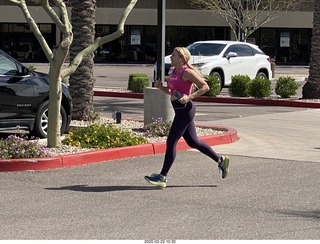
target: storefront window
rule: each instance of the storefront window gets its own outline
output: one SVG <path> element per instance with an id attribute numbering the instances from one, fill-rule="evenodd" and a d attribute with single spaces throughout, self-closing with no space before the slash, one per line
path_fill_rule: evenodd
<path id="1" fill-rule="evenodd" d="M 108 62 L 126 62 L 149 63 L 153 63 L 156 61 L 157 49 L 157 26 L 125 26 L 125 34 L 120 38 L 109 43 L 106 43 L 95 52 L 95 62 L 99 62 L 103 63 Z M 196 41 L 205 40 L 229 40 L 230 38 L 228 28 L 224 27 L 188 27 L 166 26 L 166 35 L 165 54 L 168 55 L 172 53 L 174 47 L 179 46 L 186 46 Z M 96 27 L 96 37 L 107 35 L 116 31 L 116 26 L 104 26 L 100 25 Z"/>
<path id="2" fill-rule="evenodd" d="M 18 60 L 22 62 L 47 62 L 46 58 L 36 38 L 28 24 L 22 24 L 0 24 L 0 48 Z M 51 48 L 54 44 L 55 40 L 55 29 L 54 25 L 48 24 L 38 24 L 39 28 L 42 34 Z"/>
<path id="3" fill-rule="evenodd" d="M 308 64 L 310 56 L 309 55 L 311 48 L 310 38 L 311 34 L 311 29 L 277 29 L 277 37 L 274 42 L 276 46 L 276 63 L 281 65 L 282 64 L 304 65 Z"/>
<path id="4" fill-rule="evenodd" d="M 174 47 L 179 46 L 187 46 L 192 43 L 196 41 L 211 40 L 230 40 L 229 28 L 225 27 L 167 27 L 166 32 L 166 37 L 168 49 L 169 52 L 167 54 L 171 53 Z"/>
<path id="5" fill-rule="evenodd" d="M 276 29 L 261 29 L 260 34 L 260 36 L 256 38 L 254 38 L 260 42 L 258 43 L 256 43 L 260 48 L 262 50 L 269 56 L 275 59 L 277 55 L 276 51 L 277 49 L 276 41 L 277 37 L 277 34 Z"/>
<path id="6" fill-rule="evenodd" d="M 257 44 L 266 54 L 275 59 L 277 65 L 308 65 L 310 57 L 311 43 L 310 37 L 312 34 L 312 29 L 288 29 L 266 28 L 261 28 L 251 35 L 250 34 L 250 38 L 257 40 Z"/>

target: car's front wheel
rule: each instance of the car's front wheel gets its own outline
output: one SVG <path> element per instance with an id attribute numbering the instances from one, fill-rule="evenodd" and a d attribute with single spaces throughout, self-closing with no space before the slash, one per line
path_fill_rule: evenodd
<path id="1" fill-rule="evenodd" d="M 268 79 L 267 75 L 263 72 L 258 72 L 256 78 L 267 79 Z"/>
<path id="2" fill-rule="evenodd" d="M 48 137 L 47 136 L 48 130 L 48 111 L 49 101 L 45 101 L 45 102 L 41 104 L 38 110 L 35 122 L 34 128 L 32 132 L 33 135 L 37 137 L 44 138 Z M 62 135 L 66 127 L 67 123 L 67 115 L 63 106 L 61 106 L 60 115 L 60 134 Z"/>
<path id="3" fill-rule="evenodd" d="M 223 88 L 223 83 L 222 78 L 219 72 L 215 71 L 214 71 L 210 73 L 210 76 L 212 76 L 216 77 L 219 83 L 220 88 L 220 92 Z"/>

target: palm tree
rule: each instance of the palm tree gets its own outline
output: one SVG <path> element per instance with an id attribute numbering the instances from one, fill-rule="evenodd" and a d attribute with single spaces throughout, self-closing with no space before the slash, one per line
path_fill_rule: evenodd
<path id="1" fill-rule="evenodd" d="M 312 42 L 310 62 L 309 76 L 307 81 L 303 88 L 302 94 L 304 99 L 309 99 L 320 98 L 320 1 L 316 0 L 314 2 L 314 16 L 313 23 Z"/>
<path id="2" fill-rule="evenodd" d="M 94 54 L 92 53 L 83 58 L 83 59 L 76 71 L 69 77 L 70 91 L 73 101 L 73 107 L 72 118 L 76 120 L 90 120 L 94 116 L 93 97 L 94 80 L 93 73 L 94 62 L 93 60 Z M 87 47 L 94 42 L 95 32 L 96 1 L 97 0 L 72 0 L 71 22 L 73 27 L 73 33 L 74 35 L 73 42 L 70 48 L 70 59 L 72 60 L 79 52 Z"/>

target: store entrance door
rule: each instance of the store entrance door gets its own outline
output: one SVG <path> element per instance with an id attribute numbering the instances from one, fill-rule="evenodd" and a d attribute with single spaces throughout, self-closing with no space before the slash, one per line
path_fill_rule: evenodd
<path id="1" fill-rule="evenodd" d="M 311 34 L 312 34 L 310 29 L 284 29 L 278 31 L 279 43 L 277 58 L 276 57 L 277 64 L 288 65 L 308 65 L 310 57 L 311 43 Z"/>

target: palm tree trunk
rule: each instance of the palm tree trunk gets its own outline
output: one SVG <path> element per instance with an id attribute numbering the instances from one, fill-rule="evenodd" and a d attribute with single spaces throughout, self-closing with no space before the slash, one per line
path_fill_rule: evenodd
<path id="1" fill-rule="evenodd" d="M 70 85 L 70 91 L 73 101 L 73 107 L 72 118 L 76 120 L 89 120 L 94 117 L 93 97 L 94 79 L 93 72 L 94 62 L 93 60 L 94 54 L 86 55 L 78 68 L 70 77 L 69 81 Z M 74 35 L 73 42 L 70 49 L 70 58 L 71 60 L 81 51 L 93 43 L 95 35 L 96 0 L 72 0 L 71 22 L 73 27 L 73 33 Z"/>
<path id="2" fill-rule="evenodd" d="M 302 94 L 304 99 L 309 99 L 320 98 L 320 1 L 314 1 L 314 16 L 313 25 L 312 42 L 310 62 L 309 76 L 307 81 L 303 88 Z"/>

